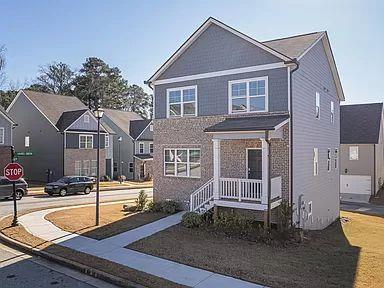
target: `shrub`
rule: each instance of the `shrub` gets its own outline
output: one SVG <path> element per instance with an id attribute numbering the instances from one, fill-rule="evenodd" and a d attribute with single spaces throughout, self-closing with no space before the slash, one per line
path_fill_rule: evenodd
<path id="1" fill-rule="evenodd" d="M 173 214 L 180 210 L 179 207 L 179 203 L 175 201 L 171 200 L 170 201 L 166 201 L 162 202 L 162 212 L 169 214 Z"/>
<path id="2" fill-rule="evenodd" d="M 103 176 L 102 175 L 100 181 L 105 182 L 109 182 L 111 180 L 110 176 L 106 175 Z"/>
<path id="3" fill-rule="evenodd" d="M 161 212 L 162 210 L 162 202 L 156 202 L 150 201 L 148 204 L 148 211 L 151 212 Z"/>
<path id="4" fill-rule="evenodd" d="M 201 226 L 203 222 L 202 219 L 201 215 L 195 212 L 186 212 L 182 217 L 182 225 L 188 228 L 196 228 Z"/>
<path id="5" fill-rule="evenodd" d="M 127 204 L 123 204 L 123 211 L 126 212 L 137 212 L 138 210 L 137 211 L 137 206 L 135 205 Z"/>
<path id="6" fill-rule="evenodd" d="M 145 207 L 147 202 L 148 202 L 147 197 L 147 195 L 144 190 L 141 190 L 139 193 L 138 197 L 135 201 L 136 207 L 138 212 L 139 211 L 143 211 Z"/>
<path id="7" fill-rule="evenodd" d="M 216 227 L 217 228 L 221 230 L 225 233 L 231 235 L 239 235 L 244 236 L 251 232 L 253 229 L 252 225 L 254 221 L 244 216 L 240 215 L 236 213 L 220 213 L 218 218 L 214 223 Z"/>

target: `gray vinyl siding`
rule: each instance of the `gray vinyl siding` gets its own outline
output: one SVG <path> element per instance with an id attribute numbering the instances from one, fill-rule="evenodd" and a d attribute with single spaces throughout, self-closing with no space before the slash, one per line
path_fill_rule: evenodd
<path id="1" fill-rule="evenodd" d="M 46 181 L 46 170 L 49 169 L 54 173 L 51 177 L 52 180 L 57 179 L 63 176 L 63 135 L 56 130 L 49 122 L 22 93 L 18 99 L 10 109 L 9 114 L 16 123 L 18 123 L 18 127 L 14 130 L 13 141 L 16 151 L 26 151 L 33 152 L 35 156 L 27 157 L 19 157 L 18 162 L 24 166 L 25 179 L 36 181 Z M 30 148 L 24 148 L 25 136 L 30 136 Z"/>
<path id="2" fill-rule="evenodd" d="M 150 126 L 153 125 L 152 122 L 151 124 L 147 126 L 140 136 L 139 138 L 138 136 L 138 140 L 149 140 L 153 141 L 153 131 L 150 131 Z"/>
<path id="3" fill-rule="evenodd" d="M 184 52 L 173 64 L 160 75 L 158 79 L 163 79 L 203 73 L 252 66 L 267 64 L 271 63 L 282 62 L 281 59 L 228 31 L 212 23 Z"/>
<path id="4" fill-rule="evenodd" d="M 167 89 L 195 85 L 197 86 L 198 116 L 206 116 L 223 115 L 228 114 L 228 82 L 234 80 L 246 79 L 259 77 L 268 76 L 268 92 L 269 112 L 279 112 L 288 110 L 288 85 L 287 68 L 278 68 L 276 69 L 268 70 L 222 76 L 167 84 L 157 85 L 155 87 L 155 119 L 161 119 L 166 118 L 167 100 Z"/>
<path id="5" fill-rule="evenodd" d="M 334 159 L 334 149 L 339 148 L 340 138 L 340 107 L 335 86 L 323 46 L 320 40 L 300 61 L 300 68 L 293 75 L 292 82 L 293 94 L 293 179 L 294 204 L 297 209 L 299 196 L 304 195 L 304 201 L 313 201 L 313 213 L 311 219 L 305 223 L 305 228 L 320 229 L 339 217 L 339 170 L 332 165 L 331 171 L 327 172 L 327 149 L 331 147 L 331 163 Z M 319 156 L 319 175 L 313 176 L 313 148 L 318 148 Z M 320 119 L 315 118 L 315 92 L 320 92 Z M 335 117 L 334 123 L 330 122 L 330 102 L 334 101 Z"/>
<path id="6" fill-rule="evenodd" d="M 90 114 L 90 112 L 87 112 L 87 113 L 83 115 L 72 124 L 69 128 L 69 129 L 76 130 L 96 131 L 97 131 L 97 122 Z M 84 116 L 87 115 L 89 116 L 89 123 L 84 122 Z"/>
<path id="7" fill-rule="evenodd" d="M 0 142 L 0 146 L 8 146 L 12 145 L 12 123 L 1 114 L 0 115 L 0 128 L 4 128 L 4 142 L 2 145 Z"/>
<path id="8" fill-rule="evenodd" d="M 150 143 L 153 143 L 153 141 L 135 141 L 135 154 L 150 154 L 150 148 L 149 150 Z M 139 143 L 144 143 L 144 153 L 140 153 L 139 147 Z"/>
<path id="9" fill-rule="evenodd" d="M 378 144 L 375 145 L 375 154 L 376 158 L 375 161 L 376 161 L 375 165 L 376 171 L 375 192 L 379 190 L 384 184 L 384 114 L 383 112 L 382 117 Z"/>
<path id="10" fill-rule="evenodd" d="M 111 142 L 113 149 L 113 161 L 118 168 L 118 161 L 123 162 L 122 167 L 122 175 L 126 176 L 128 179 L 132 180 L 134 176 L 134 172 L 129 172 L 129 163 L 134 163 L 133 154 L 134 156 L 134 142 L 132 138 L 128 135 L 104 114 L 102 121 L 106 123 L 116 134 L 109 136 L 114 139 Z M 113 176 L 115 179 L 118 175 L 118 170 L 113 172 Z M 117 140 L 121 135 L 122 141 L 119 145 L 119 141 Z M 120 154 L 119 151 L 119 147 L 120 145 Z M 113 167 L 113 162 L 112 164 Z"/>
<path id="11" fill-rule="evenodd" d="M 98 139 L 97 134 L 77 133 L 72 133 L 68 132 L 64 135 L 66 135 L 66 139 L 65 144 L 66 142 L 66 148 L 71 149 L 79 149 L 79 135 L 92 135 L 93 137 L 93 149 L 97 149 L 97 147 Z M 104 134 L 100 134 L 100 148 L 103 149 L 105 148 L 105 136 Z"/>

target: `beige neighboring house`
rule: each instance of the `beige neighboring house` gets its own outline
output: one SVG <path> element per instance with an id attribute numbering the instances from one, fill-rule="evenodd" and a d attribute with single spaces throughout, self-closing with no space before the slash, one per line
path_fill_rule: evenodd
<path id="1" fill-rule="evenodd" d="M 340 183 L 341 199 L 345 201 L 362 202 L 368 202 L 371 196 L 376 194 L 379 189 L 383 186 L 384 180 L 384 126 L 383 103 L 373 103 L 369 104 L 362 104 L 341 106 L 340 149 Z"/>

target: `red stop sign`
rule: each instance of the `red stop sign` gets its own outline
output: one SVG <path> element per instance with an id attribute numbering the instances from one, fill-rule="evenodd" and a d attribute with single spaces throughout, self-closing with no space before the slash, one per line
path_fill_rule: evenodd
<path id="1" fill-rule="evenodd" d="M 4 169 L 4 175 L 8 180 L 12 181 L 16 181 L 23 177 L 24 173 L 23 168 L 20 164 L 16 163 L 10 163 L 6 165 Z"/>

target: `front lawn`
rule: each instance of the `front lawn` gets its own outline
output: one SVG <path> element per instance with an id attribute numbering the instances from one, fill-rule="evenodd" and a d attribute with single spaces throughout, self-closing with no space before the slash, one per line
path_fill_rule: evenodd
<path id="1" fill-rule="evenodd" d="M 126 212 L 122 210 L 122 204 L 113 204 L 109 205 L 104 205 L 100 206 L 100 227 L 95 227 L 95 207 L 92 206 L 62 210 L 48 214 L 45 218 L 61 229 L 68 232 L 80 234 L 84 236 L 99 240 L 107 238 L 152 222 L 167 216 L 167 214 L 160 212 L 153 213 L 147 212 L 139 212 L 135 213 L 131 212 Z"/>
<path id="2" fill-rule="evenodd" d="M 384 265 L 384 218 L 347 212 L 342 212 L 342 217 L 347 217 L 348 221 L 342 221 L 334 224 L 322 231 L 310 232 L 307 240 L 302 243 L 285 247 L 281 246 L 272 246 L 229 237 L 208 228 L 190 229 L 177 225 L 128 246 L 127 248 L 150 254 L 182 263 L 273 287 L 383 287 L 384 279 L 383 269 Z"/>

